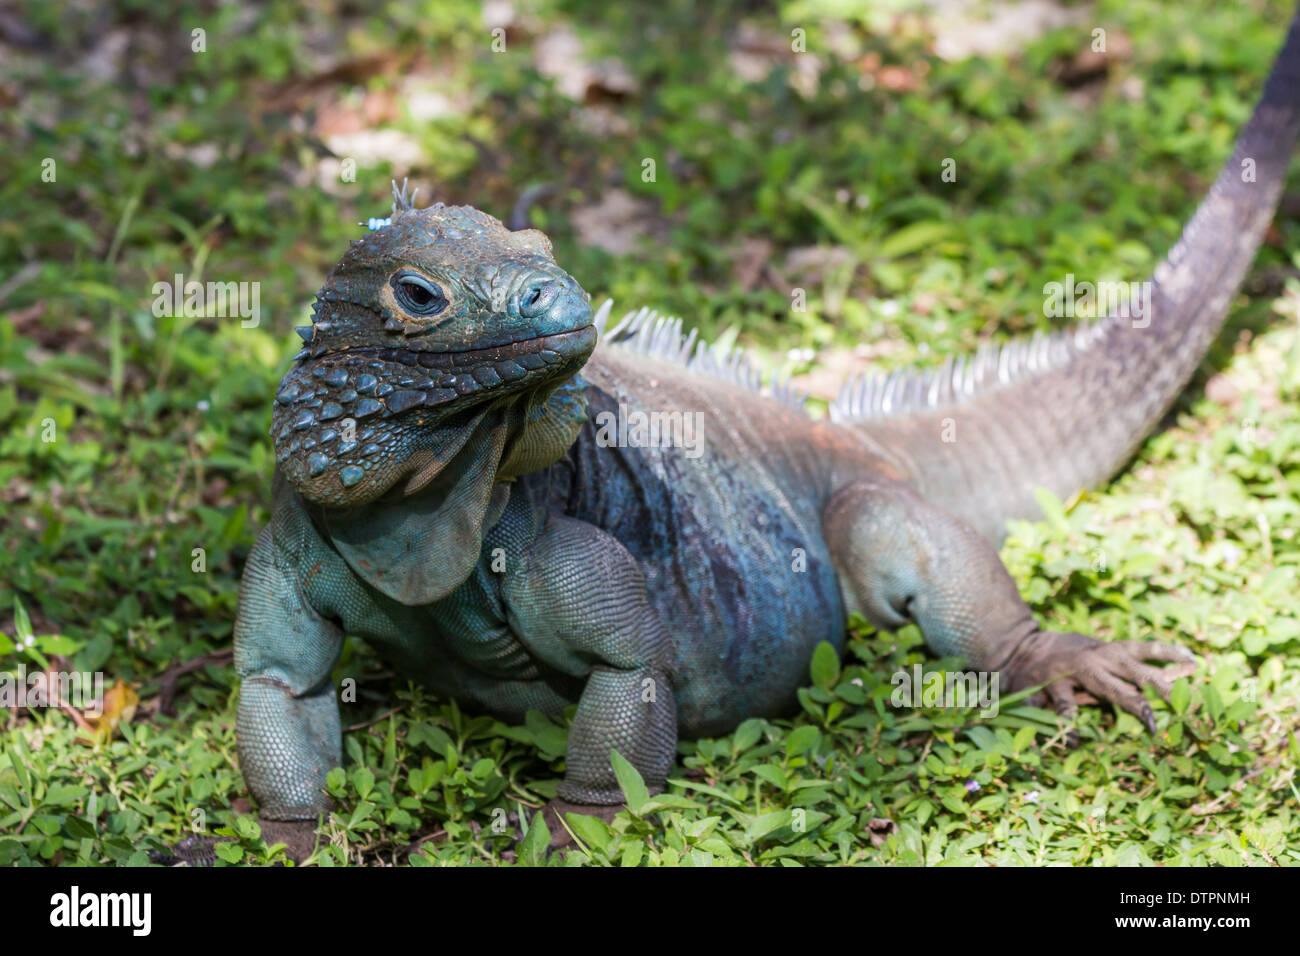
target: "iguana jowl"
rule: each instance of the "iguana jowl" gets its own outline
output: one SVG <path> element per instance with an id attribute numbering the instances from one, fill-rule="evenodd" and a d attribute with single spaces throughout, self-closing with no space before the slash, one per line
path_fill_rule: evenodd
<path id="1" fill-rule="evenodd" d="M 1293 23 L 1264 95 L 1210 193 L 1154 277 L 1149 326 L 1111 317 L 1064 336 L 1007 348 L 955 368 L 850 387 L 824 422 L 730 380 L 747 376 L 681 338 L 680 327 L 635 316 L 596 339 L 609 307 L 594 317 L 586 293 L 555 263 L 547 238 L 532 230 L 513 232 L 477 209 L 438 205 L 418 211 L 400 194 L 391 222 L 351 246 L 318 294 L 313 325 L 276 398 L 272 429 L 277 459 L 272 518 L 246 563 L 235 635 L 240 691 L 237 732 L 243 773 L 267 820 L 313 819 L 325 806 L 325 773 L 341 762 L 339 708 L 330 678 L 345 632 L 363 636 L 405 674 L 464 704 L 512 720 L 576 703 L 560 797 L 573 804 L 604 807 L 622 801 L 609 756 L 616 748 L 656 789 L 671 771 L 678 736 L 725 734 L 745 718 L 789 712 L 818 641 L 843 646 L 847 612 L 857 608 L 881 628 L 916 622 L 935 653 L 962 655 L 973 669 L 999 671 L 1010 688 L 1045 684 L 1047 698 L 1067 714 L 1079 688 L 1154 723 L 1141 687 L 1168 688 L 1168 674 L 1147 661 L 1185 661 L 1186 651 L 1161 643 L 1114 643 L 1040 630 L 993 548 L 1007 518 L 1036 514 L 1032 489 L 1041 484 L 1062 497 L 1112 476 L 1174 400 L 1211 341 L 1273 213 L 1300 121 L 1300 34 Z M 597 415 L 702 413 L 703 455 L 689 457 L 681 447 L 617 447 L 598 440 Z M 958 422 L 958 442 L 940 440 L 945 417 Z"/>

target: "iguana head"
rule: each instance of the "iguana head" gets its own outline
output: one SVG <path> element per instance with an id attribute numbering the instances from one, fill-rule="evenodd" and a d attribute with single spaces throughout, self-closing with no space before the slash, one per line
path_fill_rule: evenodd
<path id="1" fill-rule="evenodd" d="M 592 352 L 596 338 L 588 294 L 554 262 L 549 240 L 537 230 L 511 231 L 493 217 L 470 207 L 412 208 L 402 190 L 390 221 L 352 244 L 317 295 L 312 326 L 299 330 L 306 343 L 277 393 L 272 428 L 279 470 L 307 500 L 320 506 L 353 508 L 391 494 L 414 495 L 440 476 L 452 487 L 451 463 L 459 458 L 495 475 L 512 460 L 512 446 L 528 422 L 537 420 L 559 384 L 571 379 Z M 575 435 L 581 408 L 566 416 Z M 515 449 L 513 458 L 537 458 L 535 451 Z M 549 451 L 556 458 L 565 447 Z"/>

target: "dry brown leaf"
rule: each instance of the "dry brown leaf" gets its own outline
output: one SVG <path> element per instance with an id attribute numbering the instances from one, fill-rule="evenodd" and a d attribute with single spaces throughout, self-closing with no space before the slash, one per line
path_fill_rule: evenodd
<path id="1" fill-rule="evenodd" d="M 139 703 L 139 698 L 133 689 L 119 678 L 102 696 L 98 715 L 86 712 L 86 718 L 93 728 L 93 736 L 89 738 L 83 736 L 78 739 L 85 743 L 92 744 L 105 743 L 109 741 L 120 724 L 132 721 Z"/>

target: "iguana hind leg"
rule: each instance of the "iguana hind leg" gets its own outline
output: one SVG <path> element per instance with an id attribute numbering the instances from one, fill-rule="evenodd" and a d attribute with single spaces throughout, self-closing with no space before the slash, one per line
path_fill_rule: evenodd
<path id="1" fill-rule="evenodd" d="M 836 492 L 826 506 L 823 522 L 831 552 L 849 607 L 861 610 L 872 623 L 887 630 L 916 622 L 933 652 L 962 657 L 975 669 L 1001 673 L 1001 683 L 1008 692 L 1039 685 L 1060 714 L 1074 716 L 1076 692 L 1083 691 L 1135 714 L 1154 733 L 1154 717 L 1141 689 L 1148 684 L 1167 697 L 1171 680 L 1186 668 L 1165 671 L 1144 663 L 1149 660 L 1188 663 L 1195 658 L 1183 648 L 1155 642 L 1102 642 L 1083 635 L 1041 631 L 991 544 L 964 522 L 925 501 L 912 487 L 899 481 L 862 479 Z"/>

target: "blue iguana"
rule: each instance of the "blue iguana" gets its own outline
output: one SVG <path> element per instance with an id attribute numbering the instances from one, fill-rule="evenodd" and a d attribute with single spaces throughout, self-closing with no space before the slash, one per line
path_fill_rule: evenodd
<path id="1" fill-rule="evenodd" d="M 850 384 L 822 421 L 752 387 L 756 376 L 745 362 L 699 345 L 675 323 L 638 311 L 614 326 L 555 260 L 547 237 L 534 230 L 511 231 L 485 212 L 440 204 L 419 210 L 397 189 L 391 220 L 350 246 L 317 295 L 312 325 L 275 398 L 273 511 L 244 568 L 235 634 L 240 765 L 265 821 L 308 828 L 326 807 L 325 774 L 341 762 L 339 709 L 331 676 L 346 633 L 361 636 L 402 673 L 466 707 L 518 722 L 530 708 L 553 714 L 576 704 L 555 811 L 607 812 L 624 800 L 610 760 L 617 750 L 654 790 L 665 786 L 680 737 L 726 734 L 746 718 L 790 713 L 819 641 L 842 648 L 850 611 L 887 630 L 915 622 L 932 650 L 1001 674 L 1004 688 L 1036 687 L 1067 718 L 1081 690 L 1155 724 L 1143 687 L 1166 693 L 1173 673 L 1150 662 L 1187 662 L 1187 650 L 1160 642 L 1109 642 L 1041 629 L 994 550 L 1007 519 L 1037 515 L 1036 486 L 1063 498 L 1112 477 L 1166 412 L 1207 350 L 1274 213 L 1300 122 L 1300 33 L 1293 23 L 1263 95 L 1219 177 L 1151 280 L 1150 314 L 1140 324 L 1113 314 L 1074 330 L 984 351 L 966 362 Z M 698 415 L 697 447 L 636 438 L 610 422 L 680 421 Z M 945 418 L 959 423 L 959 441 L 940 440 Z"/>

